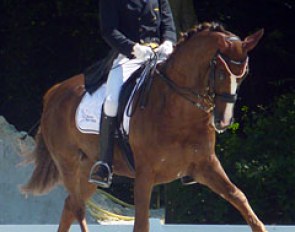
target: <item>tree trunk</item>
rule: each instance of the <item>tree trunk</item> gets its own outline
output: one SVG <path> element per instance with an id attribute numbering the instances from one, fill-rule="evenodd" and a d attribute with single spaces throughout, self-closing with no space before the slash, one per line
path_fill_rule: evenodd
<path id="1" fill-rule="evenodd" d="M 180 32 L 184 32 L 191 28 L 193 25 L 197 23 L 197 17 L 195 12 L 193 0 L 169 0 L 170 4 L 173 14 L 177 32 L 178 36 Z"/>

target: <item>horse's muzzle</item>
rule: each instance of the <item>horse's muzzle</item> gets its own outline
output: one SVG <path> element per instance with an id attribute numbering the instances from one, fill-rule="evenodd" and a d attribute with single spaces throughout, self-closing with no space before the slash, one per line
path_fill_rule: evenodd
<path id="1" fill-rule="evenodd" d="M 214 125 L 215 129 L 218 133 L 222 133 L 223 132 L 234 123 L 234 118 L 232 118 L 228 121 L 223 120 L 216 118 L 214 120 Z"/>

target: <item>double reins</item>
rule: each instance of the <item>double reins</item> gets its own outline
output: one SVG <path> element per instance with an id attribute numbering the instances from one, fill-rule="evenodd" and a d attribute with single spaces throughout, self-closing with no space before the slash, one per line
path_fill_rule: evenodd
<path id="1" fill-rule="evenodd" d="M 183 87 L 181 87 L 178 85 L 164 73 L 158 69 L 154 70 L 164 82 L 175 92 L 182 97 L 188 101 L 193 105 L 203 111 L 208 112 L 212 111 L 214 107 L 212 96 L 206 93 L 205 94 L 201 94 L 189 88 Z M 206 105 L 203 104 L 205 103 Z"/>
<path id="2" fill-rule="evenodd" d="M 230 103 L 235 103 L 237 99 L 237 92 L 234 94 L 223 93 L 219 94 L 215 92 L 215 84 L 217 65 L 218 58 L 224 65 L 226 69 L 230 74 L 231 76 L 235 76 L 237 78 L 242 78 L 248 74 L 248 57 L 242 61 L 237 61 L 230 58 L 223 54 L 219 51 L 218 51 L 211 60 L 210 65 L 208 89 L 207 93 L 201 94 L 196 91 L 186 87 L 182 87 L 178 85 L 161 70 L 157 69 L 155 71 L 159 76 L 161 80 L 165 82 L 172 90 L 182 97 L 188 101 L 194 106 L 203 111 L 207 113 L 212 112 L 215 106 L 214 101 L 215 98 L 220 98 L 222 101 Z M 232 73 L 229 67 L 228 63 L 239 65 L 244 65 L 241 75 L 236 75 Z"/>

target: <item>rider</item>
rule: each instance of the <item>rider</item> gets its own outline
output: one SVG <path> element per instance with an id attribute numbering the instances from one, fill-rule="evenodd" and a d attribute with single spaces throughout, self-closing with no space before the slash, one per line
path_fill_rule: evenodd
<path id="1" fill-rule="evenodd" d="M 124 81 L 146 61 L 156 53 L 159 57 L 165 59 L 173 52 L 173 45 L 176 41 L 176 32 L 171 10 L 168 0 L 126 0 L 122 1 L 116 0 L 100 0 L 100 24 L 102 36 L 111 47 L 116 50 L 119 54 L 113 63 L 112 68 L 108 76 L 106 91 L 106 97 L 103 108 L 103 112 L 100 136 L 100 160 L 95 163 L 92 168 L 90 174 L 89 182 L 94 183 L 101 187 L 107 188 L 110 186 L 112 177 L 112 164 L 115 126 L 117 114 L 120 89 Z"/>

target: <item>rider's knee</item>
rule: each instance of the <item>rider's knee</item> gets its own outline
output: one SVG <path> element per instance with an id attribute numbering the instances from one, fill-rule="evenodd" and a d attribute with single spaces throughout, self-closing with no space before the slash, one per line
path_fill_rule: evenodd
<path id="1" fill-rule="evenodd" d="M 113 117 L 117 116 L 118 106 L 118 100 L 113 98 L 112 96 L 107 96 L 104 104 L 104 113 L 109 116 Z"/>

